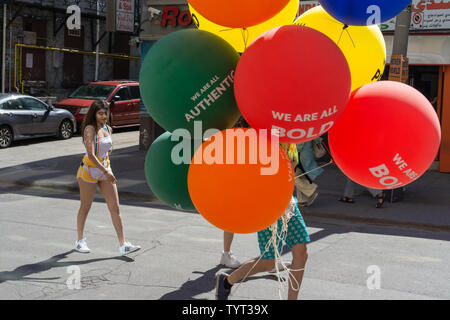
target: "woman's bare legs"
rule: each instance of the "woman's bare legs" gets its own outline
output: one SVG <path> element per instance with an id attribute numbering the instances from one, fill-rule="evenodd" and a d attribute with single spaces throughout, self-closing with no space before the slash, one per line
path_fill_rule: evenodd
<path id="1" fill-rule="evenodd" d="M 93 201 L 96 192 L 97 184 L 91 183 L 86 182 L 81 179 L 77 179 L 78 181 L 80 192 L 80 206 L 77 217 L 77 226 L 78 240 L 82 240 L 84 231 L 85 223 Z"/>
<path id="2" fill-rule="evenodd" d="M 112 183 L 108 181 L 99 181 L 99 186 L 102 193 L 104 197 L 111 215 L 112 220 L 120 245 L 122 245 L 125 240 L 123 230 L 123 224 L 122 219 L 120 215 L 119 200 L 117 185 Z"/>
<path id="3" fill-rule="evenodd" d="M 263 272 L 267 272 L 271 270 L 275 267 L 275 259 L 271 259 L 265 260 L 260 259 L 258 260 L 251 260 L 245 263 L 240 267 L 236 270 L 231 273 L 227 278 L 228 282 L 232 285 L 241 280 L 252 275 Z"/>
<path id="4" fill-rule="evenodd" d="M 301 284 L 308 255 L 307 253 L 306 244 L 297 244 L 292 249 L 293 258 L 289 278 L 289 285 L 288 300 L 297 300 Z M 252 260 L 245 263 L 239 268 L 233 272 L 227 277 L 227 281 L 232 285 L 245 278 L 261 272 L 267 272 L 271 270 L 275 267 L 275 259 L 271 259 L 267 260 Z"/>
<path id="5" fill-rule="evenodd" d="M 302 243 L 303 244 L 298 244 L 293 246 L 292 250 L 292 254 L 293 258 L 292 263 L 290 270 L 289 277 L 289 285 L 288 300 L 298 300 L 298 295 L 302 281 L 304 270 L 306 263 L 308 257 L 306 244 Z"/>
<path id="6" fill-rule="evenodd" d="M 231 245 L 234 237 L 234 233 L 229 233 L 231 232 L 224 231 L 224 237 L 223 235 L 224 243 L 224 252 L 230 252 L 231 250 Z"/>

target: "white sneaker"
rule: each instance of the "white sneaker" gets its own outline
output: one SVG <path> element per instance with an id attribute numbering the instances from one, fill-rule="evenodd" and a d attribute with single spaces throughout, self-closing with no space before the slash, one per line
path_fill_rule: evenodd
<path id="1" fill-rule="evenodd" d="M 87 245 L 86 240 L 86 238 L 81 239 L 83 240 L 79 240 L 75 242 L 75 249 L 77 252 L 84 253 L 89 253 L 90 251 L 90 250 Z"/>
<path id="2" fill-rule="evenodd" d="M 289 269 L 291 267 L 291 263 L 289 262 L 283 262 L 283 264 L 279 261 L 277 264 L 277 265 L 279 272 L 282 272 Z M 271 271 L 268 272 L 270 273 L 276 273 L 277 271 L 275 266 Z M 283 265 L 284 263 L 284 267 Z"/>
<path id="3" fill-rule="evenodd" d="M 141 246 L 135 246 L 128 242 L 124 242 L 119 248 L 119 251 L 121 255 L 125 255 L 138 250 L 141 249 Z"/>
<path id="4" fill-rule="evenodd" d="M 241 264 L 236 258 L 231 251 L 227 253 L 223 252 L 222 255 L 220 262 L 220 264 L 225 266 L 229 268 L 237 268 L 241 266 Z"/>

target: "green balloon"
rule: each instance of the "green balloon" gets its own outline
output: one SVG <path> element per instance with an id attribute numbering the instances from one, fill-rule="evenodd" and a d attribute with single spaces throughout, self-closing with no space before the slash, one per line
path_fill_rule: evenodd
<path id="1" fill-rule="evenodd" d="M 233 47 L 221 38 L 209 32 L 195 29 L 186 29 L 169 34 L 155 43 L 145 57 L 140 73 L 140 86 L 141 98 L 149 113 L 156 122 L 167 131 L 172 132 L 176 129 L 183 128 L 194 134 L 194 121 L 202 121 L 202 133 L 208 129 L 213 128 L 221 130 L 231 128 L 238 119 L 240 115 L 234 96 L 234 73 L 240 57 Z"/>
<path id="2" fill-rule="evenodd" d="M 201 146 L 201 140 L 194 145 L 194 140 L 190 140 L 171 141 L 173 135 L 169 132 L 165 132 L 154 141 L 150 147 L 146 156 L 145 165 L 145 173 L 147 184 L 155 195 L 162 201 L 172 207 L 188 211 L 197 211 L 191 200 L 188 189 L 187 179 L 190 160 L 192 159 L 196 146 Z M 183 145 L 186 148 L 182 149 Z"/>

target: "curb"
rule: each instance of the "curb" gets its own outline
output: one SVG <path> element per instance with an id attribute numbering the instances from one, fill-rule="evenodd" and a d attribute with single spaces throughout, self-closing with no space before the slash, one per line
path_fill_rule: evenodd
<path id="1" fill-rule="evenodd" d="M 399 227 L 413 229 L 417 229 L 435 232 L 450 232 L 450 226 L 403 221 L 388 219 L 384 219 L 365 217 L 361 217 L 339 214 L 334 214 L 315 212 L 308 212 L 302 209 L 301 213 L 303 217 L 313 220 L 325 220 L 329 221 L 364 224 L 387 227 Z M 79 188 L 74 184 L 71 185 L 40 182 L 19 181 L 1 180 L 0 178 L 0 184 L 5 184 L 19 186 L 27 188 L 41 188 L 61 191 L 62 190 L 73 193 L 79 193 Z M 157 203 L 167 207 L 167 209 L 178 211 L 163 203 L 154 194 L 148 194 L 136 193 L 125 191 L 119 192 L 119 196 L 122 200 Z"/>
<path id="2" fill-rule="evenodd" d="M 420 223 L 387 219 L 370 218 L 350 216 L 348 215 L 320 213 L 315 212 L 313 213 L 309 213 L 302 211 L 302 216 L 307 219 L 314 220 L 316 217 L 319 220 L 333 220 L 337 222 L 350 222 L 360 224 L 365 224 L 377 226 L 388 227 L 398 227 L 412 229 L 417 229 L 435 232 L 450 232 L 450 226 L 446 225 L 441 225 Z"/>
<path id="3" fill-rule="evenodd" d="M 79 188 L 75 184 L 71 185 L 60 183 L 60 184 L 40 182 L 19 181 L 1 180 L 0 178 L 0 184 L 14 185 L 29 188 L 41 188 L 54 190 L 65 191 L 72 193 L 79 193 Z M 147 202 L 159 202 L 159 200 L 156 196 L 152 194 L 148 194 L 136 193 L 125 191 L 119 191 L 119 197 L 127 200 L 131 200 Z"/>

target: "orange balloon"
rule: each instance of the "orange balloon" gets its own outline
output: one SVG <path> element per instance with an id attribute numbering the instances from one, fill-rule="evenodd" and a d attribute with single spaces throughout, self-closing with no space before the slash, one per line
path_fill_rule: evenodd
<path id="1" fill-rule="evenodd" d="M 278 220 L 288 207 L 294 190 L 294 175 L 292 165 L 286 153 L 280 146 L 278 141 L 272 142 L 267 135 L 259 134 L 253 129 L 245 129 L 239 128 L 220 131 L 203 143 L 193 156 L 188 173 L 188 188 L 191 199 L 199 213 L 208 221 L 215 226 L 226 231 L 236 233 L 250 233 L 257 232 L 266 228 Z"/>
<path id="2" fill-rule="evenodd" d="M 244 28 L 257 25 L 273 17 L 279 12 L 288 4 L 289 0 L 188 0 L 189 4 L 205 18 L 219 25 L 234 28 Z"/>

